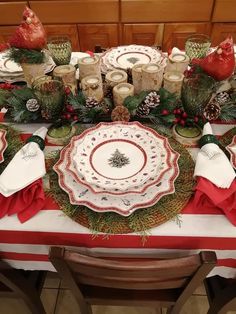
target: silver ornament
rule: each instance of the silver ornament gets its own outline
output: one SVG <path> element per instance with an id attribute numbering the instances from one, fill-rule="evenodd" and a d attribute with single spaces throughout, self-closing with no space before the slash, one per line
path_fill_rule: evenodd
<path id="1" fill-rule="evenodd" d="M 30 99 L 26 102 L 26 107 L 28 111 L 33 112 L 37 111 L 38 110 L 40 106 L 37 100 L 38 99 L 32 99 L 34 98 Z"/>

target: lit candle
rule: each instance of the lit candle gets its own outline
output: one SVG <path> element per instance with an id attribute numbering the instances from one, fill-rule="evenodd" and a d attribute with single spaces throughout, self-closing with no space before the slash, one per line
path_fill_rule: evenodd
<path id="1" fill-rule="evenodd" d="M 98 76 L 90 75 L 92 76 L 88 76 L 82 79 L 81 84 L 82 91 L 86 98 L 91 97 L 95 98 L 98 102 L 102 101 L 103 97 L 103 89 L 102 82 Z"/>
<path id="2" fill-rule="evenodd" d="M 109 86 L 113 87 L 118 84 L 127 82 L 127 79 L 128 77 L 126 72 L 121 70 L 114 70 L 107 73 L 105 79 L 108 85 L 111 85 Z"/>
<path id="3" fill-rule="evenodd" d="M 113 88 L 113 98 L 115 106 L 122 105 L 123 105 L 125 98 L 129 96 L 133 96 L 134 94 L 134 86 L 128 83 L 121 83 L 117 85 Z"/>
<path id="4" fill-rule="evenodd" d="M 58 77 L 63 80 L 63 84 L 71 89 L 72 93 L 75 93 L 77 89 L 77 83 L 75 75 L 76 71 L 74 66 L 70 65 L 62 65 L 54 68 L 53 72 L 53 76 L 56 78 Z"/>
<path id="5" fill-rule="evenodd" d="M 176 93 L 180 96 L 182 84 L 184 76 L 182 73 L 178 72 L 166 72 L 164 75 L 164 88 L 170 92 L 172 93 Z"/>
<path id="6" fill-rule="evenodd" d="M 91 75 L 95 75 L 99 77 L 100 80 L 101 78 L 101 73 L 100 62 L 100 58 L 97 56 L 93 56 L 95 57 L 85 57 L 78 60 L 79 70 L 79 76 L 81 81 L 84 77 Z"/>
<path id="7" fill-rule="evenodd" d="M 175 62 L 180 62 L 186 60 L 186 56 L 182 54 L 175 54 L 173 55 L 172 56 L 172 60 L 177 61 Z"/>
<path id="8" fill-rule="evenodd" d="M 148 64 L 142 66 L 142 90 L 148 91 L 151 90 L 159 90 L 162 84 L 163 77 L 163 73 L 164 69 L 163 67 L 157 64 Z"/>
<path id="9" fill-rule="evenodd" d="M 138 65 L 134 65 L 132 69 L 132 79 L 134 87 L 134 92 L 135 94 L 139 94 L 142 90 L 142 68 L 143 64 L 136 64 Z"/>

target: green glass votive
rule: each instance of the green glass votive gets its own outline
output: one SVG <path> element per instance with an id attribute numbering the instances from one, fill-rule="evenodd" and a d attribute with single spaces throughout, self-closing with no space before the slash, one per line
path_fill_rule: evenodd
<path id="1" fill-rule="evenodd" d="M 201 58 L 205 57 L 210 47 L 211 43 L 210 37 L 206 35 L 202 34 L 194 34 L 187 38 L 186 42 L 185 43 L 185 51 L 188 56 L 190 59 L 191 60 L 194 58 Z"/>
<path id="2" fill-rule="evenodd" d="M 42 117 L 43 117 L 48 120 L 54 120 L 59 118 L 62 112 L 64 103 L 64 87 L 62 82 L 58 80 L 54 80 L 52 79 L 47 81 L 41 80 L 39 80 L 38 83 L 34 81 L 34 88 L 33 86 L 34 93 L 40 105 Z"/>
<path id="3" fill-rule="evenodd" d="M 49 38 L 47 46 L 51 56 L 56 64 L 57 65 L 66 65 L 70 63 L 71 55 L 72 50 L 71 43 L 68 37 L 53 37 Z"/>

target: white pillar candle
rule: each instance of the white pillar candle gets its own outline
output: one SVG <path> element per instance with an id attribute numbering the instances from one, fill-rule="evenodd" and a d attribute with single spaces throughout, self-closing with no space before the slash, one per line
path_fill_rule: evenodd
<path id="1" fill-rule="evenodd" d="M 97 56 L 93 56 L 95 57 L 85 57 L 78 60 L 79 70 L 79 77 L 82 82 L 82 80 L 83 78 L 90 75 L 95 75 L 99 77 L 101 80 L 101 75 L 100 58 Z"/>
<path id="2" fill-rule="evenodd" d="M 103 97 L 103 89 L 102 82 L 98 76 L 92 75 L 90 76 L 88 76 L 82 79 L 81 84 L 82 91 L 86 98 L 91 97 L 95 98 L 98 102 L 102 101 Z"/>
<path id="3" fill-rule="evenodd" d="M 138 65 L 134 65 L 132 69 L 132 79 L 134 87 L 134 92 L 135 94 L 139 94 L 142 90 L 142 68 L 143 64 L 136 64 Z"/>
<path id="4" fill-rule="evenodd" d="M 164 68 L 157 64 L 151 63 L 142 66 L 142 90 L 148 91 L 149 90 L 159 90 L 162 84 Z"/>
<path id="5" fill-rule="evenodd" d="M 134 94 L 134 86 L 128 83 L 121 83 L 117 85 L 113 88 L 113 98 L 115 106 L 122 105 L 123 105 L 125 98 L 129 96 L 133 96 Z"/>
<path id="6" fill-rule="evenodd" d="M 182 73 L 174 71 L 171 72 L 166 72 L 164 75 L 164 88 L 170 92 L 172 93 L 176 93 L 180 96 L 182 84 L 184 76 Z"/>
<path id="7" fill-rule="evenodd" d="M 108 84 L 113 87 L 118 84 L 122 83 L 126 83 L 128 77 L 126 72 L 121 70 L 115 70 L 107 73 L 105 79 Z"/>
<path id="8" fill-rule="evenodd" d="M 165 72 L 175 71 L 183 73 L 187 68 L 189 64 L 189 58 L 186 54 L 182 53 L 173 53 L 175 54 L 170 54 L 168 58 L 168 62 L 166 67 Z"/>
<path id="9" fill-rule="evenodd" d="M 58 77 L 62 79 L 64 85 L 70 88 L 73 94 L 74 93 L 75 93 L 77 89 L 77 81 L 75 75 L 76 71 L 74 66 L 70 65 L 62 65 L 54 68 L 53 72 L 53 76 L 56 78 Z"/>

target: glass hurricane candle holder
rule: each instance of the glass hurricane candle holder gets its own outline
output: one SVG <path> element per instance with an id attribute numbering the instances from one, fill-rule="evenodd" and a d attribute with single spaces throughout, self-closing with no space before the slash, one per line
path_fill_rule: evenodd
<path id="1" fill-rule="evenodd" d="M 205 57 L 210 47 L 211 43 L 209 36 L 202 34 L 195 34 L 187 38 L 185 45 L 185 51 L 186 53 L 190 59 L 191 60 L 194 58 L 201 58 Z"/>
<path id="2" fill-rule="evenodd" d="M 34 88 L 33 86 L 34 93 L 40 105 L 42 117 L 43 117 L 47 120 L 51 120 L 56 119 L 61 115 L 63 109 L 64 99 L 64 86 L 62 81 L 52 79 L 50 80 L 42 80 L 40 78 L 38 82 L 34 82 Z"/>
<path id="3" fill-rule="evenodd" d="M 71 43 L 68 37 L 52 37 L 50 38 L 49 38 L 47 46 L 49 51 L 52 58 L 56 64 L 57 65 L 66 65 L 70 63 L 71 55 L 72 52 Z"/>
<path id="4" fill-rule="evenodd" d="M 188 78 L 184 78 L 182 86 L 181 97 L 183 103 L 184 109 L 189 115 L 193 117 L 197 115 L 202 115 L 205 106 L 209 101 L 214 91 L 215 85 L 216 83 L 214 79 L 204 74 L 196 74 L 195 76 Z"/>

